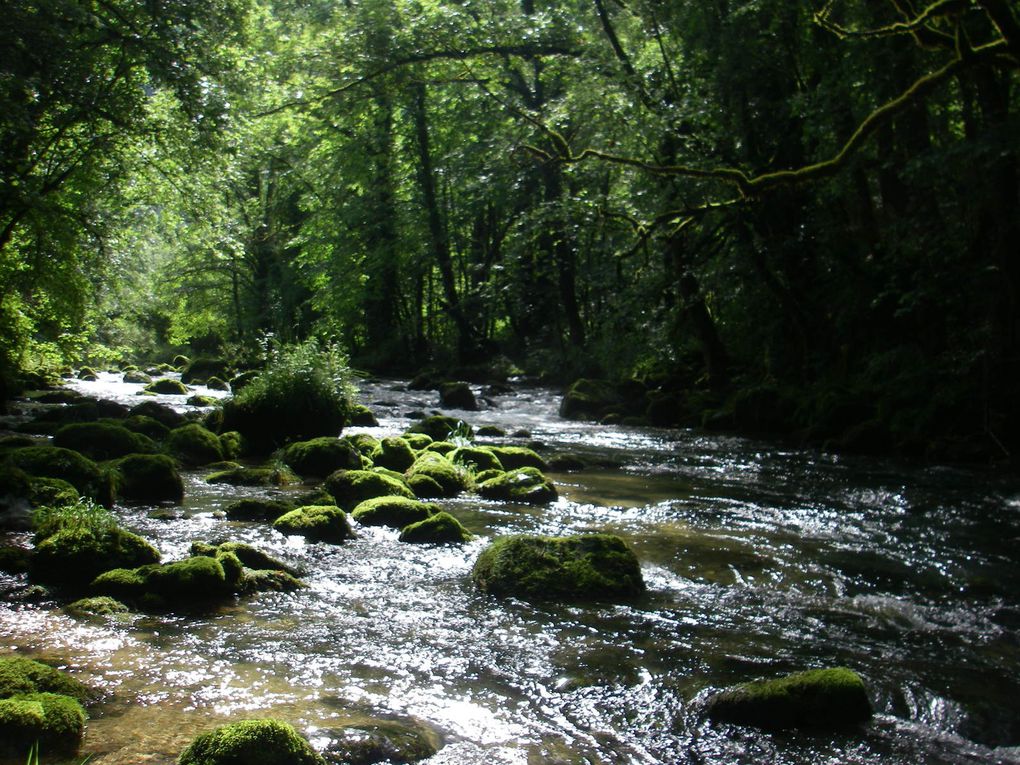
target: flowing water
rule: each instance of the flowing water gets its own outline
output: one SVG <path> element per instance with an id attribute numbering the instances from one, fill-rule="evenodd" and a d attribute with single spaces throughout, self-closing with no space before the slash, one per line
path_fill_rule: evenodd
<path id="1" fill-rule="evenodd" d="M 335 729 L 368 716 L 412 717 L 427 722 L 445 742 L 432 765 L 567 763 L 1020 763 L 1020 572 L 1015 551 L 1020 543 L 1020 481 L 994 474 L 838 456 L 759 441 L 687 431 L 601 426 L 559 420 L 556 396 L 550 391 L 525 387 L 487 393 L 482 411 L 457 414 L 474 423 L 530 432 L 528 438 L 478 440 L 538 443 L 549 453 L 572 452 L 599 466 L 552 476 L 561 500 L 542 508 L 487 502 L 471 496 L 443 502 L 478 538 L 463 548 L 401 545 L 394 530 L 364 527 L 355 541 L 337 547 L 285 538 L 264 524 L 231 522 L 217 512 L 236 497 L 268 492 L 204 484 L 201 472 L 188 473 L 186 502 L 169 521 L 146 507 L 116 507 L 123 524 L 152 540 L 168 560 L 185 556 L 191 540 L 246 540 L 301 567 L 309 589 L 293 594 L 260 594 L 201 615 L 135 615 L 85 621 L 66 616 L 55 603 L 22 601 L 23 579 L 0 577 L 0 649 L 56 661 L 107 693 L 92 714 L 83 751 L 98 753 L 95 764 L 171 763 L 195 734 L 226 720 L 262 716 L 286 718 L 322 747 Z M 562 606 L 496 600 L 473 591 L 469 575 L 474 558 L 492 537 L 507 533 L 570 534 L 597 530 L 626 538 L 641 561 L 649 593 L 636 603 Z M 865 678 L 877 714 L 867 727 L 836 733 L 770 733 L 705 722 L 699 706 L 710 691 L 751 678 L 829 665 L 849 665 Z M 380 417 L 376 435 L 402 432 L 410 423 L 406 415 L 438 406 L 434 393 L 405 391 L 397 382 L 365 383 L 361 397 Z M 138 389 L 104 376 L 98 383 L 74 383 L 87 394 L 130 401 Z"/>

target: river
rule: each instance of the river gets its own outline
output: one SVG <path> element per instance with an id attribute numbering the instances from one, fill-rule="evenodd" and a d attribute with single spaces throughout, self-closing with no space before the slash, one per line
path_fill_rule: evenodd
<path id="1" fill-rule="evenodd" d="M 546 454 L 574 452 L 596 467 L 551 475 L 561 500 L 541 508 L 490 502 L 471 496 L 441 502 L 478 537 L 462 548 L 403 545 L 389 528 L 360 528 L 358 539 L 340 546 L 304 543 L 259 524 L 227 521 L 218 511 L 238 497 L 273 492 L 205 484 L 202 471 L 187 473 L 185 503 L 168 515 L 144 506 L 116 506 L 122 524 L 152 540 L 167 560 L 184 557 L 192 540 L 250 542 L 304 569 L 308 589 L 292 594 L 262 593 L 203 615 L 137 615 L 85 620 L 68 617 L 56 603 L 23 601 L 24 579 L 0 574 L 0 639 L 4 649 L 58 662 L 107 694 L 92 711 L 84 747 L 98 765 L 171 764 L 194 735 L 226 720 L 273 715 L 293 723 L 321 747 L 333 729 L 368 716 L 415 717 L 437 730 L 445 744 L 429 765 L 573 763 L 691 763 L 801 765 L 828 763 L 1020 763 L 1020 480 L 996 473 L 845 456 L 705 432 L 597 425 L 560 420 L 554 391 L 516 385 L 512 390 L 476 390 L 485 402 L 479 412 L 449 412 L 474 424 L 530 433 L 519 438 L 478 438 L 479 442 L 535 443 Z M 474 559 L 492 537 L 509 533 L 569 534 L 597 530 L 619 534 L 636 551 L 649 594 L 629 605 L 556 606 L 497 600 L 475 592 L 468 577 Z M 865 678 L 877 714 L 869 725 L 851 731 L 771 733 L 705 722 L 699 705 L 710 691 L 752 678 L 832 665 L 850 666 Z M 412 423 L 406 415 L 439 407 L 437 393 L 404 390 L 397 381 L 364 382 L 360 397 L 380 418 L 374 435 L 400 433 Z M 102 374 L 98 383 L 73 382 L 85 394 L 134 402 L 138 388 Z"/>

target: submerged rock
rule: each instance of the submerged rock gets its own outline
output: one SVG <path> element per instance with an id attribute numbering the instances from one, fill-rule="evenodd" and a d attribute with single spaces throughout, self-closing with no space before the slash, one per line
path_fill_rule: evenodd
<path id="1" fill-rule="evenodd" d="M 375 763 L 414 763 L 434 756 L 443 745 L 440 736 L 425 724 L 412 718 L 393 719 L 372 717 L 340 729 L 323 731 L 330 740 L 323 753 L 326 763 L 338 765 L 371 765 Z"/>
<path id="2" fill-rule="evenodd" d="M 73 602 L 63 608 L 67 613 L 74 616 L 110 616 L 128 613 L 130 609 L 118 600 L 107 596 L 98 596 L 81 599 Z"/>
<path id="3" fill-rule="evenodd" d="M 710 719 L 766 729 L 782 729 L 798 727 L 832 728 L 853 725 L 867 721 L 872 716 L 872 710 L 863 681 L 858 674 L 848 668 L 838 667 L 801 672 L 774 679 L 754 681 L 725 690 L 711 697 L 707 702 L 706 713 Z"/>
<path id="4" fill-rule="evenodd" d="M 289 724 L 275 719 L 244 720 L 226 725 L 199 736 L 183 751 L 178 760 L 178 765 L 326 765 L 326 761 L 314 751 L 308 742 Z"/>
<path id="5" fill-rule="evenodd" d="M 478 557 L 472 571 L 472 578 L 478 588 L 493 595 L 517 597 L 525 600 L 574 602 L 597 600 L 621 600 L 636 597 L 644 592 L 645 587 L 636 556 L 619 537 L 605 534 L 594 534 L 573 537 L 509 536 L 496 539 Z"/>

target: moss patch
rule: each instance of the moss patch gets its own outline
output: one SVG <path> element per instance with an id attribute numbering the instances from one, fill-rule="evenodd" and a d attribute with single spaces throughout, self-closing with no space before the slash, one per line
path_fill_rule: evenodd
<path id="1" fill-rule="evenodd" d="M 407 470 L 414 463 L 415 455 L 410 445 L 405 439 L 398 437 L 384 437 L 369 456 L 375 466 L 381 467 L 401 473 Z"/>
<path id="2" fill-rule="evenodd" d="M 59 694 L 73 698 L 83 703 L 90 701 L 94 694 L 89 688 L 68 674 L 40 662 L 17 656 L 0 658 L 0 698 L 43 692 Z"/>
<path id="3" fill-rule="evenodd" d="M 197 423 L 189 423 L 171 430 L 165 441 L 165 449 L 185 466 L 200 466 L 221 461 L 226 458 L 219 436 Z"/>
<path id="4" fill-rule="evenodd" d="M 533 504 L 544 504 L 555 501 L 559 496 L 552 483 L 538 470 L 530 466 L 510 471 L 481 483 L 478 487 L 479 494 L 486 499 Z"/>
<path id="5" fill-rule="evenodd" d="M 863 680 L 850 669 L 838 667 L 829 669 L 810 670 L 775 679 L 754 681 L 722 691 L 709 700 L 706 711 L 710 719 L 768 729 L 782 729 L 798 727 L 831 728 L 858 724 L 869 720 L 872 711 Z"/>
<path id="6" fill-rule="evenodd" d="M 286 447 L 281 454 L 283 461 L 300 476 L 324 477 L 339 469 L 360 469 L 362 464 L 359 450 L 348 440 L 327 436 L 294 443 Z"/>
<path id="7" fill-rule="evenodd" d="M 406 526 L 400 534 L 399 541 L 410 543 L 451 544 L 461 544 L 470 540 L 472 536 L 455 517 L 446 512 L 438 512 L 423 520 Z"/>
<path id="8" fill-rule="evenodd" d="M 79 747 L 84 731 L 86 713 L 79 702 L 67 696 L 50 693 L 34 693 L 0 700 L 0 752 L 9 755 L 24 755 L 36 742 L 43 751 L 72 755 Z"/>
<path id="9" fill-rule="evenodd" d="M 548 470 L 548 466 L 545 460 L 536 452 L 530 448 L 513 446 L 495 446 L 490 449 L 498 459 L 503 470 L 512 470 L 527 467 L 532 467 L 542 471 Z"/>
<path id="10" fill-rule="evenodd" d="M 425 476 L 432 479 L 442 488 L 443 496 L 448 497 L 455 496 L 469 487 L 470 480 L 465 469 L 455 465 L 449 460 L 437 452 L 425 451 L 415 462 L 405 474 L 408 479 L 418 476 Z"/>
<path id="11" fill-rule="evenodd" d="M 89 497 L 106 506 L 112 506 L 114 495 L 114 489 L 111 476 L 100 469 L 96 463 L 76 451 L 52 446 L 39 446 L 18 449 L 8 452 L 6 458 L 10 464 L 33 476 L 63 479 L 69 483 L 83 496 Z"/>
<path id="12" fill-rule="evenodd" d="M 443 415 L 434 415 L 425 418 L 408 429 L 408 433 L 422 433 L 428 435 L 435 441 L 445 441 L 452 432 L 456 431 L 461 424 L 461 420 Z M 465 435 L 470 438 L 474 433 L 469 426 Z"/>
<path id="13" fill-rule="evenodd" d="M 631 598 L 642 594 L 645 588 L 637 558 L 619 537 L 603 534 L 561 538 L 521 535 L 498 538 L 480 554 L 472 570 L 472 579 L 481 590 L 494 595 L 518 597 L 525 600 L 573 602 L 597 600 L 618 600 Z"/>
<path id="14" fill-rule="evenodd" d="M 189 391 L 186 385 L 178 380 L 170 378 L 163 378 L 154 381 L 144 387 L 143 392 L 168 395 L 186 395 Z"/>
<path id="15" fill-rule="evenodd" d="M 299 482 L 298 477 L 288 470 L 279 468 L 251 468 L 241 467 L 216 472 L 206 477 L 207 483 L 220 484 L 227 484 L 237 486 L 281 486 Z"/>
<path id="16" fill-rule="evenodd" d="M 345 512 L 336 506 L 305 506 L 294 510 L 277 519 L 273 524 L 274 528 L 284 534 L 302 536 L 312 541 L 339 543 L 355 537 Z"/>
<path id="17" fill-rule="evenodd" d="M 180 503 L 184 496 L 184 484 L 173 460 L 165 455 L 129 455 L 114 463 L 117 494 L 125 499 L 137 502 L 152 503 L 167 501 Z"/>
<path id="18" fill-rule="evenodd" d="M 449 459 L 455 464 L 464 466 L 476 474 L 488 470 L 505 470 L 493 450 L 487 447 L 459 447 L 449 454 Z"/>
<path id="19" fill-rule="evenodd" d="M 364 470 L 341 470 L 333 473 L 325 481 L 324 488 L 335 500 L 338 506 L 346 510 L 351 510 L 365 500 L 381 496 L 401 496 L 414 500 L 414 495 L 405 483 L 390 476 Z"/>
<path id="20" fill-rule="evenodd" d="M 116 599 L 106 596 L 99 596 L 80 599 L 69 604 L 63 609 L 68 613 L 75 616 L 110 616 L 129 612 L 128 607 Z"/>
<path id="21" fill-rule="evenodd" d="M 130 454 L 154 453 L 157 449 L 155 442 L 147 436 L 130 430 L 121 425 L 107 422 L 89 422 L 65 425 L 57 431 L 53 438 L 53 446 L 74 450 L 94 460 L 107 460 Z"/>
<path id="22" fill-rule="evenodd" d="M 379 497 L 367 500 L 358 504 L 352 513 L 352 517 L 361 524 L 371 526 L 383 525 L 398 529 L 423 520 L 440 511 L 438 506 L 399 496 Z"/>

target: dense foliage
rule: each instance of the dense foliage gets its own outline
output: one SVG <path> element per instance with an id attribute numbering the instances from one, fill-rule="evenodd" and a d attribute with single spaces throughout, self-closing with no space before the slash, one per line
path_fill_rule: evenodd
<path id="1" fill-rule="evenodd" d="M 245 352 L 263 332 L 293 343 L 314 335 L 339 338 L 361 366 L 406 370 L 429 364 L 491 363 L 502 354 L 531 372 L 639 379 L 680 392 L 680 411 L 724 411 L 731 422 L 921 451 L 936 438 L 959 454 L 1014 451 L 1020 423 L 1012 382 L 1020 368 L 1020 295 L 1017 79 L 1020 33 L 1015 7 L 1004 0 L 936 0 L 923 7 L 903 2 L 744 0 L 714 3 L 385 0 L 297 3 L 286 0 L 174 0 L 160 5 L 18 0 L 0 23 L 4 58 L 0 216 L 0 351 L 5 369 L 89 352 Z"/>

